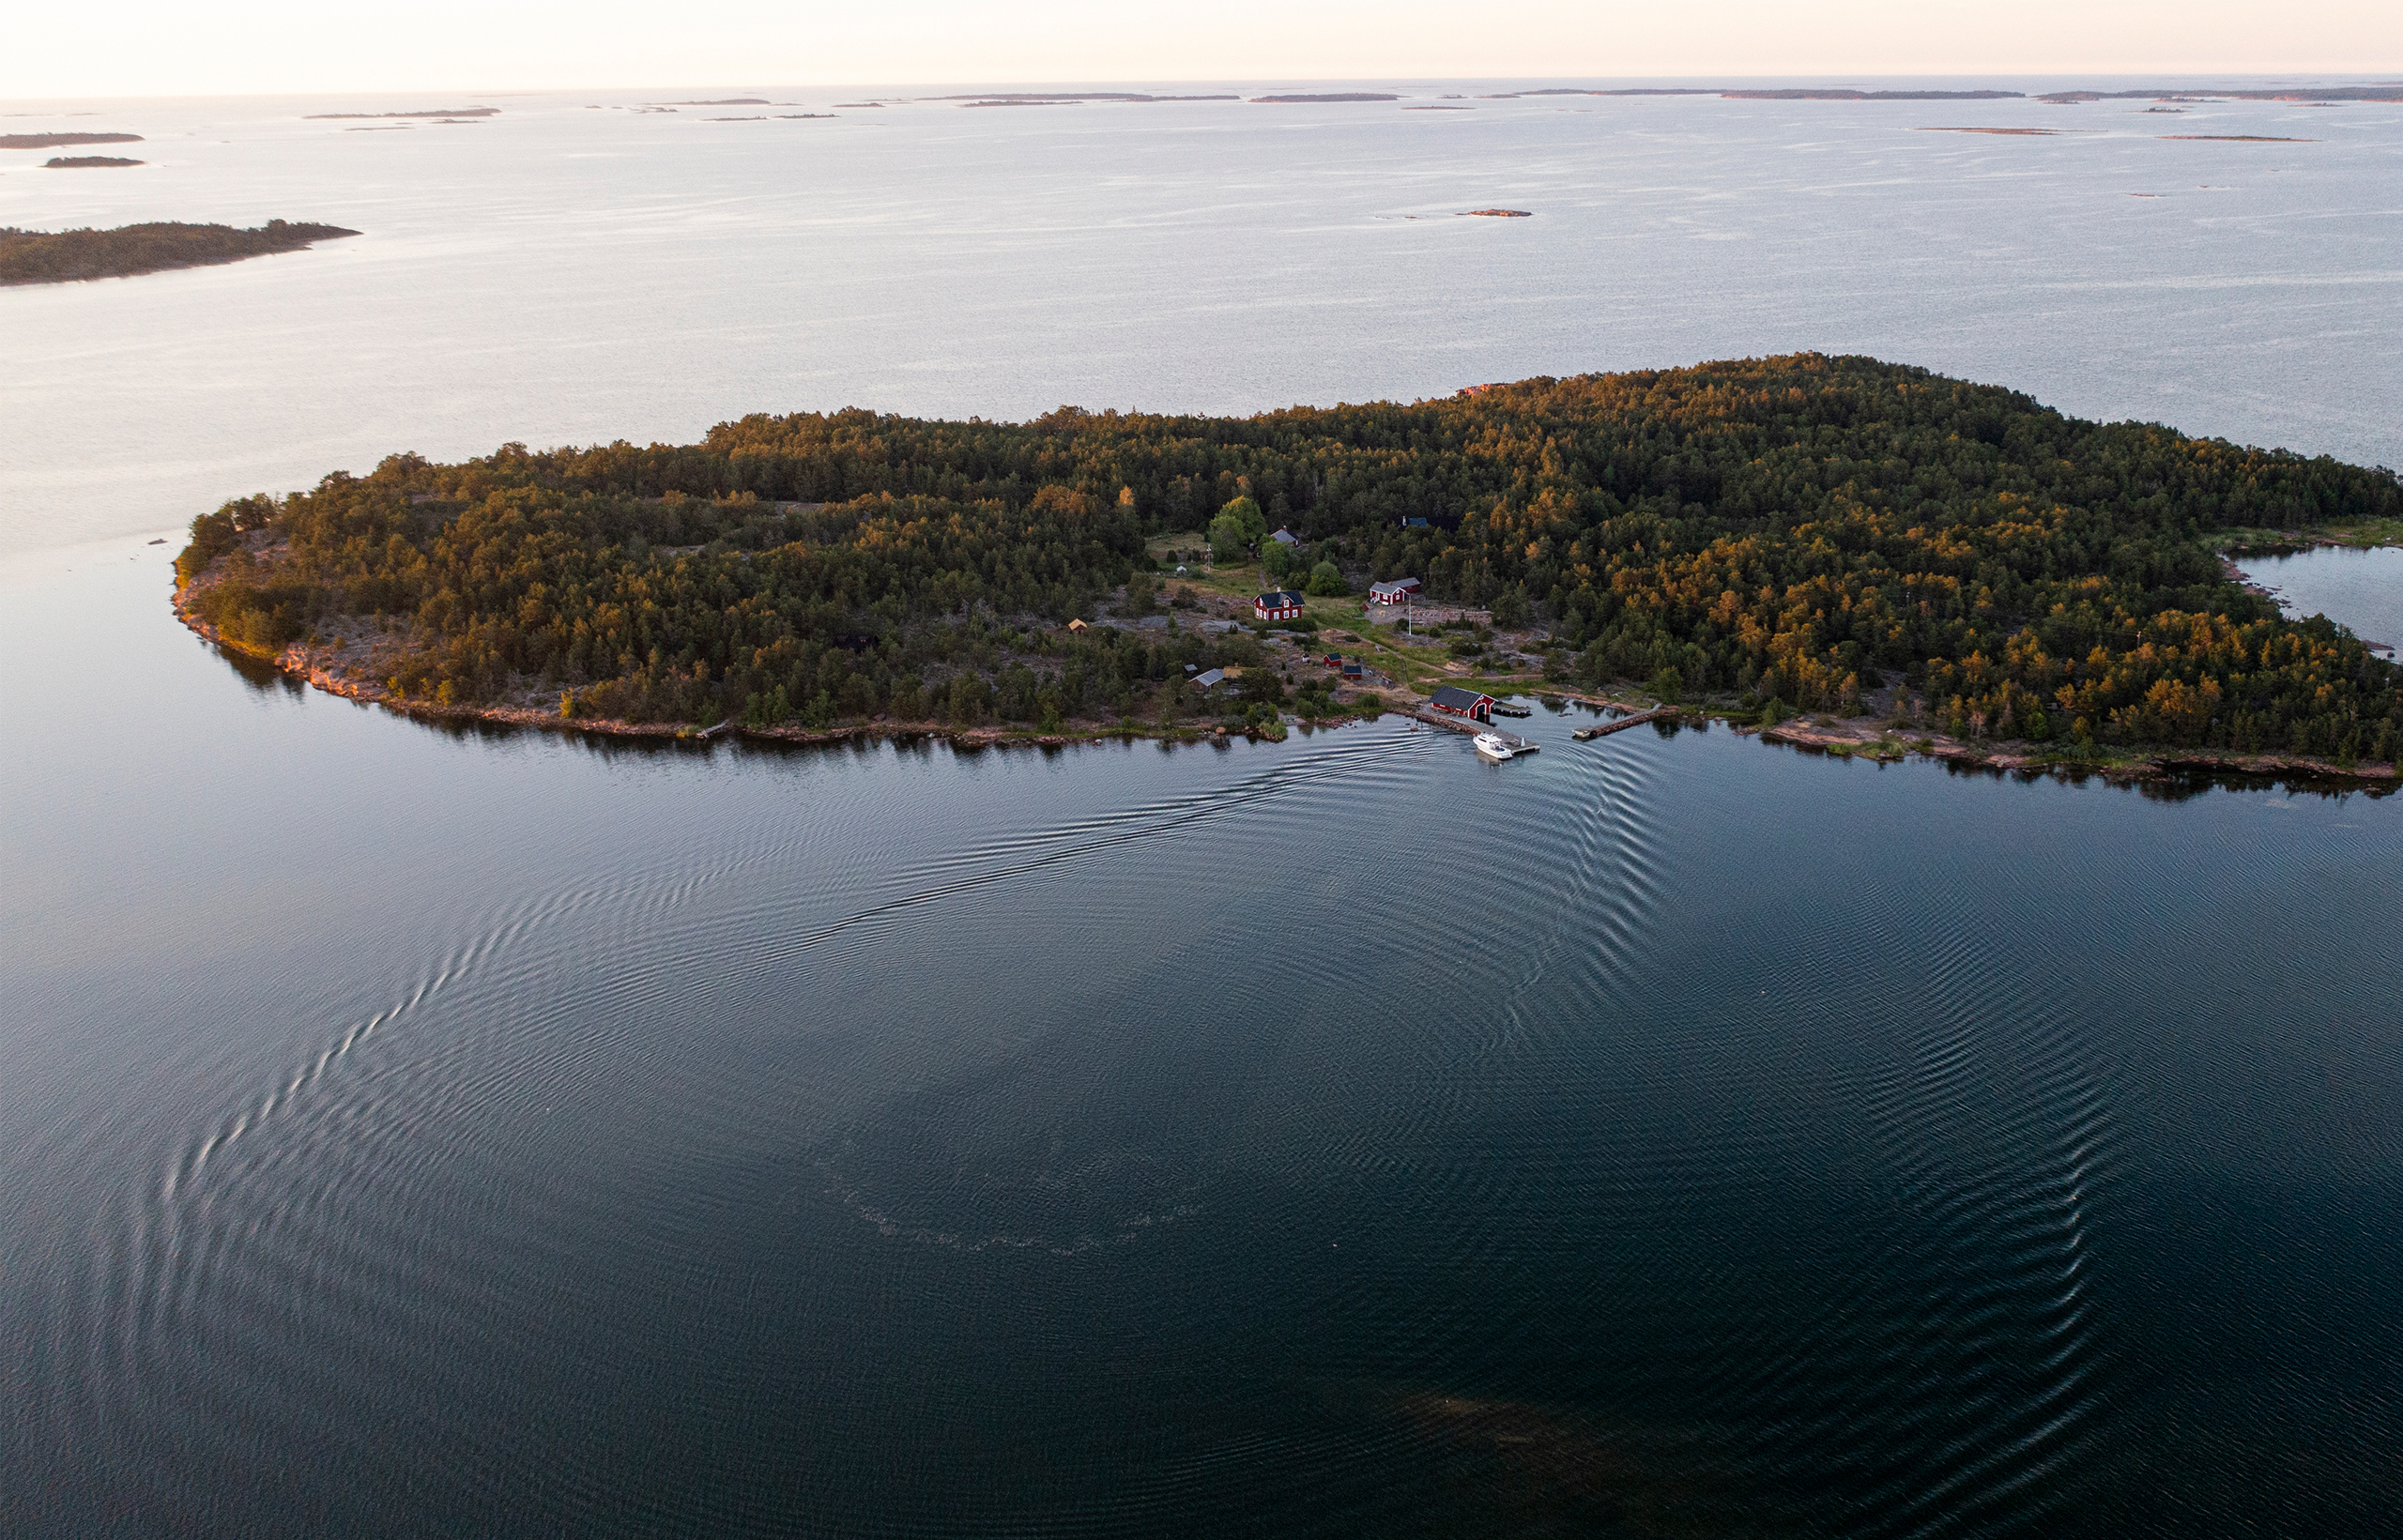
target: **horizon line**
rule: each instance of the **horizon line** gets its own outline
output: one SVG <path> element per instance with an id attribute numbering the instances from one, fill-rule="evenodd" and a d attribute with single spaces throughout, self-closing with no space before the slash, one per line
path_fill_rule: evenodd
<path id="1" fill-rule="evenodd" d="M 2285 69 L 2263 73 L 2142 69 L 1982 73 L 1933 70 L 1872 73 L 1743 74 L 1659 73 L 1629 74 L 1431 74 L 1033 78 L 972 77 L 877 81 L 827 79 L 780 82 L 658 81 L 628 84 L 511 85 L 434 84 L 376 86 L 283 87 L 232 91 L 86 93 L 49 96 L 0 96 L 0 102 L 26 105 L 48 102 L 257 99 L 283 97 L 329 97 L 426 92 L 518 98 L 572 94 L 709 90 L 841 90 L 885 94 L 933 87 L 995 91 L 1046 86 L 1061 91 L 1150 86 L 1260 86 L 1560 83 L 1565 89 L 1583 84 L 1669 84 L 1706 93 L 1774 82 L 1833 90 L 1863 88 L 1865 83 L 1969 81 L 1991 83 L 2137 81 L 2148 78 L 2191 89 L 2212 81 L 2301 88 L 2343 86 L 2403 90 L 2403 66 L 2366 69 Z"/>

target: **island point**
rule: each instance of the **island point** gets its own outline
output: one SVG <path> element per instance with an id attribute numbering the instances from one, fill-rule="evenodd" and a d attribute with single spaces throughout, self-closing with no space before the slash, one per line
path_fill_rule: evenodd
<path id="1" fill-rule="evenodd" d="M 2081 421 L 2012 391 L 1864 358 L 1796 356 L 1477 387 L 1449 397 L 1216 418 L 1060 409 L 1025 423 L 917 419 L 864 410 L 743 417 L 690 444 L 501 450 L 454 465 L 403 453 L 287 496 L 245 496 L 198 519 L 176 564 L 176 608 L 201 633 L 336 693 L 400 709 L 608 733 L 822 738 L 940 733 L 976 742 L 1251 733 L 1426 707 L 1446 687 L 1498 702 L 1528 694 L 1721 719 L 1821 750 L 2144 776 L 2180 764 L 2391 782 L 2403 742 L 2403 682 L 2374 647 L 2323 618 L 2290 619 L 2242 580 L 2224 553 L 2290 541 L 2403 539 L 2403 490 L 2393 472 L 2181 435 L 2159 425 Z"/>

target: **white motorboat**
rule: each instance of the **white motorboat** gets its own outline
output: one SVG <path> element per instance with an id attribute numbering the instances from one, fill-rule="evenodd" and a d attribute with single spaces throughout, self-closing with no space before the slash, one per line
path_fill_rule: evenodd
<path id="1" fill-rule="evenodd" d="M 1538 745 L 1507 735 L 1489 732 L 1476 735 L 1473 745 L 1478 755 L 1497 763 L 1508 760 L 1519 755 L 1535 752 Z"/>

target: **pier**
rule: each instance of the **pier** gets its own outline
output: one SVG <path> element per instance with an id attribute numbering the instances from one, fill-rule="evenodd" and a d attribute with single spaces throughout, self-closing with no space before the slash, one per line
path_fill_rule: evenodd
<path id="1" fill-rule="evenodd" d="M 1594 740 L 1664 717 L 1673 717 L 1678 714 L 1676 707 L 1660 706 L 1604 723 L 1576 728 L 1571 737 L 1581 741 Z"/>
<path id="2" fill-rule="evenodd" d="M 1488 734 L 1502 740 L 1514 755 L 1538 752 L 1541 745 L 1486 723 L 1448 715 L 1420 709 L 1400 712 L 1418 722 L 1470 736 Z"/>

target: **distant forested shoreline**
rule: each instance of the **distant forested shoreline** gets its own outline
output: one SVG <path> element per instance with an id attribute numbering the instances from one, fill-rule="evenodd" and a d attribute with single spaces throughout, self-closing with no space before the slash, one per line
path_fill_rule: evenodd
<path id="1" fill-rule="evenodd" d="M 328 225 L 270 220 L 265 226 L 248 228 L 167 221 L 140 223 L 109 230 L 85 228 L 52 233 L 0 227 L 0 285 L 72 282 L 236 262 L 251 257 L 303 249 L 317 241 L 359 235 L 358 231 Z M 88 158 L 84 163 L 103 163 L 104 158 Z"/>
<path id="2" fill-rule="evenodd" d="M 126 132 L 67 131 L 0 134 L 0 149 L 38 149 L 93 145 L 134 143 L 143 142 L 143 136 Z"/>
<path id="3" fill-rule="evenodd" d="M 1885 688 L 1932 731 L 2071 749 L 2131 744 L 2393 762 L 2403 727 L 2397 668 L 2326 620 L 2291 621 L 2230 579 L 2212 545 L 2215 530 L 2291 530 L 2403 515 L 2394 472 L 2183 435 L 2159 425 L 2078 421 L 2014 392 L 1867 358 L 1804 356 L 1481 387 L 1446 399 L 1202 418 L 1062 409 L 1027 423 L 922 420 L 863 411 L 742 418 L 690 444 L 501 451 L 447 466 L 407 453 L 285 497 L 247 497 L 199 518 L 176 568 L 186 612 L 237 643 L 267 651 L 349 626 L 381 637 L 376 680 L 399 698 L 463 708 L 548 691 L 566 713 L 629 721 L 834 724 L 879 716 L 1033 723 L 1116 718 L 1146 709 L 1220 643 L 1063 626 L 1109 602 L 1132 614 L 1155 603 L 1154 536 L 1209 529 L 1232 504 L 1293 535 L 1314 592 L 1404 575 L 1541 640 L 1544 678 L 1590 685 L 1629 679 L 1745 710 L 1855 713 Z"/>

